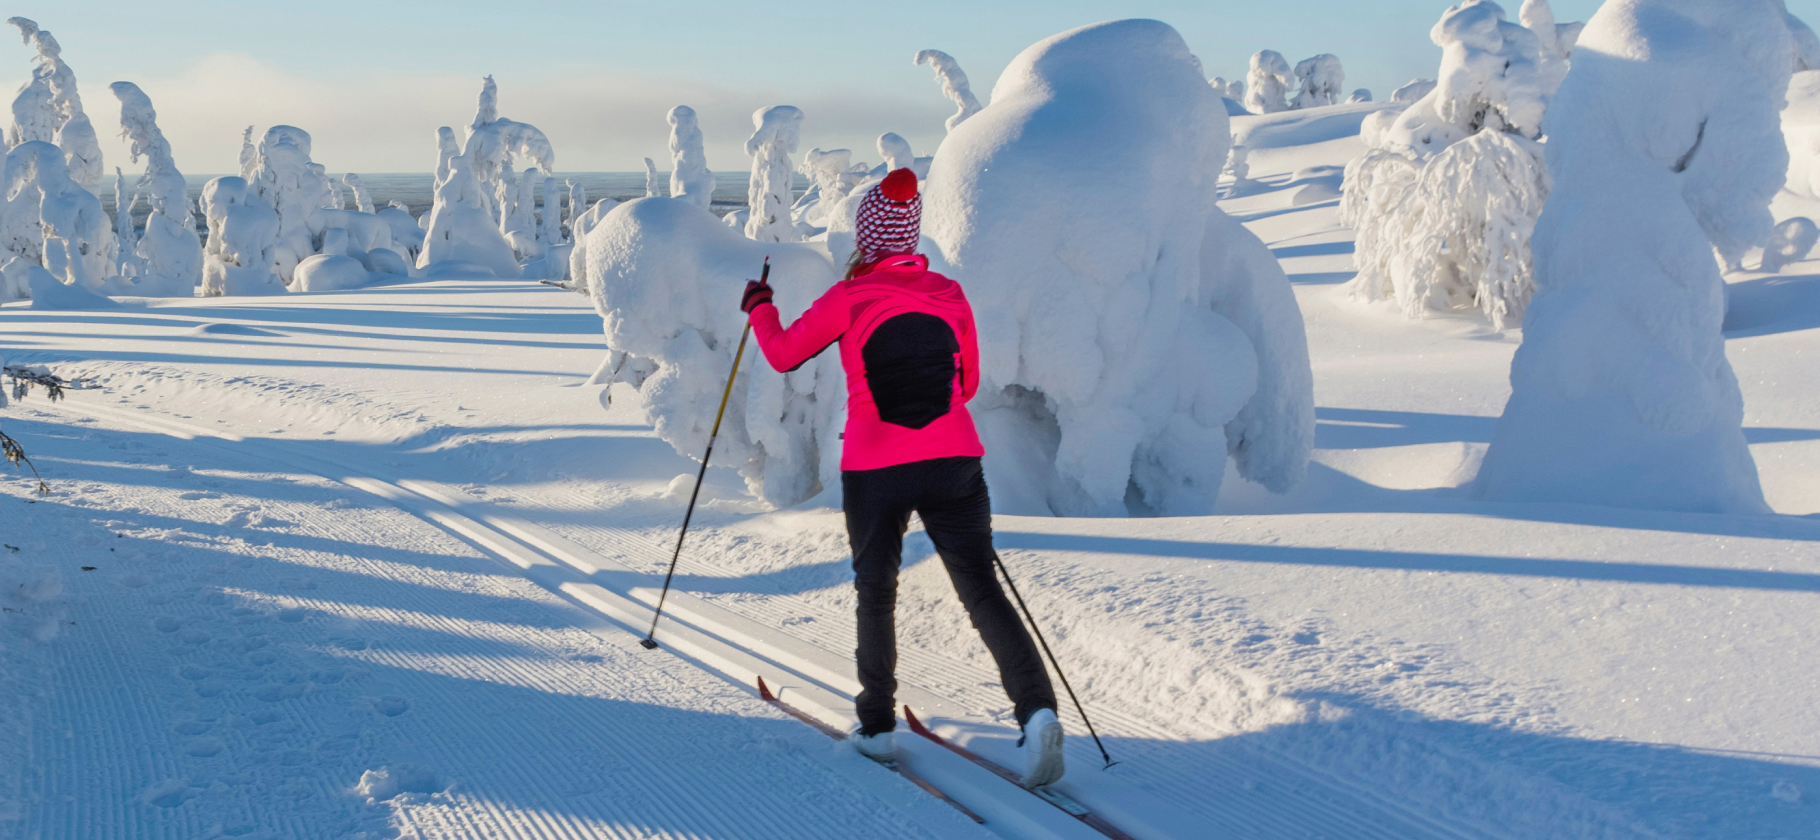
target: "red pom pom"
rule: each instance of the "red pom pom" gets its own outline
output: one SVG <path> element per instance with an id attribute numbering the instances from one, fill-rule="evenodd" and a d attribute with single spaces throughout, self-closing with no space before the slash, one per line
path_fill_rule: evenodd
<path id="1" fill-rule="evenodd" d="M 884 197 L 895 202 L 903 203 L 913 200 L 917 195 L 917 178 L 913 171 L 907 168 L 902 168 L 889 172 L 878 188 Z"/>

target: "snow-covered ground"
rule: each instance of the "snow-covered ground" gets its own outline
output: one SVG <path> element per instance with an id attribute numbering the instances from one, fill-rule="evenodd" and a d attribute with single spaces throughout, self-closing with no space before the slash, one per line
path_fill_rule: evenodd
<path id="1" fill-rule="evenodd" d="M 97 383 L 53 406 L 36 392 L 0 417 L 54 487 L 41 498 L 24 475 L 0 473 L 0 627 L 0 829 L 25 837 L 710 837 L 990 837 L 950 809 L 759 701 L 726 646 L 744 643 L 804 675 L 803 704 L 838 711 L 853 643 L 847 547 L 837 510 L 768 510 L 730 468 L 713 469 L 679 573 L 677 645 L 646 653 L 628 628 L 668 558 L 695 468 L 654 435 L 632 388 L 584 386 L 602 358 L 601 321 L 583 296 L 523 281 L 442 280 L 258 299 L 165 299 L 102 313 L 0 308 L 0 340 L 9 364 L 41 364 Z M 1820 260 L 1732 280 L 1727 350 L 1744 390 L 1748 438 L 1774 518 L 1474 502 L 1465 494 L 1503 406 L 1518 332 L 1494 333 L 1477 317 L 1406 320 L 1394 305 L 1347 298 L 1352 245 L 1332 197 L 1370 104 L 1234 119 L 1260 190 L 1221 203 L 1270 246 L 1292 279 L 1307 323 L 1319 424 L 1311 476 L 1288 496 L 1274 496 L 1228 472 L 1215 516 L 1150 519 L 996 518 L 1000 548 L 1119 766 L 1105 772 L 1072 711 L 1069 789 L 1139 837 L 1820 837 L 1820 680 L 1805 646 L 1820 628 L 1820 398 L 1810 371 L 1820 352 Z M 979 750 L 1009 756 L 1010 708 L 925 539 L 912 538 L 900 602 L 905 698 Z M 1090 836 L 1040 814 L 988 819 L 1002 836 Z"/>

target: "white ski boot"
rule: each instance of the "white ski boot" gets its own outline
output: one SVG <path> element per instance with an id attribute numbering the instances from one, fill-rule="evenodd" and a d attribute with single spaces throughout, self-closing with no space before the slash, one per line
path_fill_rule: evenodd
<path id="1" fill-rule="evenodd" d="M 1061 779 L 1065 771 L 1063 751 L 1064 733 L 1063 728 L 1052 709 L 1041 709 L 1034 713 L 1024 725 L 1019 743 L 1026 752 L 1026 773 L 1023 781 L 1027 787 L 1036 788 L 1051 784 Z"/>
<path id="2" fill-rule="evenodd" d="M 861 733 L 860 729 L 856 727 L 850 733 L 848 739 L 859 753 L 868 758 L 881 763 L 890 764 L 895 762 L 895 745 L 894 732 L 884 732 L 868 736 Z"/>

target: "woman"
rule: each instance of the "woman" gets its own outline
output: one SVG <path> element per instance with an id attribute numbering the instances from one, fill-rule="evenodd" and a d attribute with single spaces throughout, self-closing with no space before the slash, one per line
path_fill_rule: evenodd
<path id="1" fill-rule="evenodd" d="M 973 623 L 995 659 L 1022 731 L 1027 757 L 1026 783 L 1034 787 L 1058 781 L 1063 772 L 1063 731 L 1055 713 L 1056 697 L 1035 646 L 1004 593 L 995 574 L 988 493 L 980 463 L 984 450 L 966 407 L 978 387 L 978 352 L 972 310 L 958 283 L 928 269 L 928 259 L 919 255 L 921 201 L 913 171 L 898 168 L 866 194 L 858 210 L 856 249 L 845 276 L 788 327 L 782 327 L 769 285 L 749 281 L 742 301 L 765 359 L 778 371 L 791 371 L 838 341 L 849 393 L 842 462 L 843 503 L 856 576 L 860 692 L 855 701 L 860 725 L 851 738 L 860 752 L 879 761 L 894 756 L 896 646 L 894 612 L 903 538 L 912 511 L 918 513 Z"/>

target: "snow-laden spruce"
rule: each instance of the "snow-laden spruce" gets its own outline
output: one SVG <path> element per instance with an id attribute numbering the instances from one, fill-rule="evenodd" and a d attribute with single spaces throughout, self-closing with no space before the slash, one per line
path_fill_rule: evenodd
<path id="1" fill-rule="evenodd" d="M 1485 499 L 1560 502 L 1748 514 L 1768 512 L 1742 428 L 1743 406 L 1739 385 L 1724 352 L 1724 282 L 1712 254 L 1731 262 L 1770 233 L 1769 201 L 1782 185 L 1787 158 L 1777 119 L 1791 73 L 1791 38 L 1780 0 L 1609 0 L 1589 22 L 1575 47 L 1573 65 L 1550 108 L 1547 158 L 1557 186 L 1535 229 L 1536 293 L 1511 370 L 1512 393 L 1483 464 L 1476 491 Z"/>
<path id="2" fill-rule="evenodd" d="M 1290 66 L 1281 54 L 1272 50 L 1262 50 L 1251 56 L 1249 70 L 1245 82 L 1243 103 L 1248 110 L 1256 114 L 1274 113 L 1289 109 L 1287 95 L 1294 88 L 1295 82 Z"/>
<path id="3" fill-rule="evenodd" d="M 913 64 L 920 65 L 928 63 L 934 71 L 945 96 L 956 104 L 958 110 L 945 121 L 945 127 L 949 132 L 981 109 L 981 105 L 971 90 L 969 79 L 956 60 L 948 54 L 939 50 L 927 49 L 916 53 Z"/>
<path id="4" fill-rule="evenodd" d="M 130 141 L 130 160 L 147 159 L 133 196 L 145 195 L 150 208 L 144 231 L 132 248 L 138 260 L 127 293 L 144 296 L 190 297 L 201 281 L 203 272 L 203 248 L 196 232 L 184 177 L 175 165 L 170 145 L 157 124 L 153 103 L 143 91 L 131 82 L 114 82 L 110 88 L 121 104 L 121 135 Z M 130 223 L 118 235 L 124 251 L 132 231 Z"/>
<path id="5" fill-rule="evenodd" d="M 1380 111 L 1367 118 L 1360 135 L 1373 147 L 1346 167 L 1341 208 L 1343 220 L 1357 230 L 1355 257 L 1359 272 L 1348 288 L 1363 299 L 1393 299 L 1406 316 L 1417 319 L 1430 312 L 1478 309 L 1499 329 L 1519 323 L 1534 288 L 1529 247 L 1530 234 L 1550 187 L 1539 141 L 1543 114 L 1566 62 L 1558 37 L 1545 46 L 1532 30 L 1506 20 L 1503 9 L 1489 0 L 1468 0 L 1445 11 L 1430 37 L 1444 51 L 1438 82 L 1405 109 Z M 1538 28 L 1555 28 L 1545 0 L 1531 0 L 1523 8 Z M 1392 98 L 1406 96 L 1425 83 L 1413 82 Z"/>
<path id="6" fill-rule="evenodd" d="M 61 59 L 61 47 L 48 30 L 41 30 L 33 20 L 15 16 L 6 21 L 19 29 L 24 42 L 36 50 L 34 69 L 12 104 L 13 124 L 9 134 L 9 146 L 35 140 L 53 143 L 64 151 L 68 176 L 91 193 L 106 174 L 97 135 L 83 108 L 73 70 Z"/>
<path id="7" fill-rule="evenodd" d="M 19 143 L 7 153 L 0 185 L 4 188 L 4 204 L 0 206 L 0 260 L 9 265 L 16 261 L 23 266 L 40 266 L 59 282 L 96 291 L 116 272 L 113 228 L 97 197 L 70 177 L 64 150 L 48 142 L 33 140 Z M 32 296 L 28 286 L 14 280 L 11 291 L 15 298 Z"/>
<path id="8" fill-rule="evenodd" d="M 1321 54 L 1302 61 L 1295 66 L 1294 73 L 1298 83 L 1298 91 L 1291 104 L 1292 109 L 1302 109 L 1340 103 L 1343 95 L 1344 73 L 1341 63 L 1337 56 L 1330 54 Z"/>
<path id="9" fill-rule="evenodd" d="M 504 279 L 522 276 L 518 258 L 541 255 L 538 228 L 533 212 L 536 179 L 528 169 L 524 183 L 514 174 L 514 163 L 520 156 L 536 166 L 545 178 L 554 174 L 554 149 L 540 128 L 499 116 L 497 87 L 491 75 L 484 79 L 475 114 L 458 152 L 451 128 L 438 128 L 438 163 L 435 193 L 422 248 L 415 265 L 424 270 L 437 262 L 459 260 L 480 264 Z"/>
<path id="10" fill-rule="evenodd" d="M 736 303 L 747 279 L 756 278 L 767 255 L 773 265 L 770 278 L 782 316 L 793 320 L 838 279 L 832 261 L 809 245 L 753 241 L 691 202 L 656 196 L 623 203 L 593 225 L 577 248 L 587 271 L 587 288 L 603 320 L 609 356 L 593 381 L 600 384 L 621 381 L 636 387 L 659 437 L 689 457 L 701 457 L 745 321 Z M 826 488 L 838 486 L 841 425 L 844 421 L 844 383 L 838 353 L 827 353 L 782 376 L 763 368 L 755 347 L 750 347 L 716 446 L 715 462 L 738 466 L 753 493 L 781 506 L 798 503 Z"/>
<path id="11" fill-rule="evenodd" d="M 762 242 L 794 242 L 802 239 L 792 220 L 791 211 L 793 196 L 792 180 L 794 169 L 791 156 L 797 148 L 803 112 L 796 107 L 781 105 L 756 110 L 751 118 L 756 129 L 745 145 L 746 153 L 753 159 L 748 191 L 749 215 L 744 230 L 749 238 Z"/>
<path id="12" fill-rule="evenodd" d="M 1312 382 L 1302 320 L 1288 280 L 1263 243 L 1215 206 L 1215 186 L 1231 139 L 1225 108 L 1176 30 L 1154 20 L 1125 20 L 1073 29 L 1029 47 L 1010 64 L 992 91 L 991 104 L 951 132 L 936 154 L 925 190 L 925 234 L 938 248 L 936 267 L 963 284 L 978 318 L 983 383 L 972 407 L 986 444 L 995 508 L 1005 512 L 1070 515 L 1205 514 L 1213 507 L 1230 454 L 1242 476 L 1281 493 L 1302 478 L 1313 442 Z"/>
<path id="13" fill-rule="evenodd" d="M 1785 188 L 1790 192 L 1807 199 L 1820 200 L 1820 69 L 1799 70 L 1793 74 L 1787 93 L 1787 102 L 1780 115 L 1780 124 L 1789 155 Z"/>
<path id="14" fill-rule="evenodd" d="M 706 164 L 703 138 L 694 109 L 684 105 L 677 105 L 669 111 L 666 118 L 671 128 L 669 146 L 672 156 L 670 183 L 670 196 L 691 202 L 704 209 L 710 208 L 716 180 Z M 571 213 L 575 212 L 572 201 Z"/>

